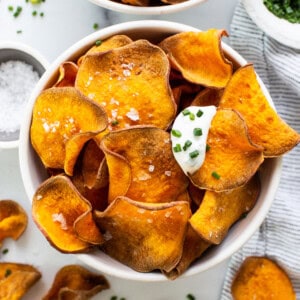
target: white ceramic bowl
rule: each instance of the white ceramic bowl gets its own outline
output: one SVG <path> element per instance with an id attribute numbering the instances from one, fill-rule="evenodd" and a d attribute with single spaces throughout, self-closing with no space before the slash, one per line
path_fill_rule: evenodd
<path id="1" fill-rule="evenodd" d="M 33 69 L 39 74 L 40 78 L 45 71 L 49 64 L 44 57 L 35 50 L 27 45 L 15 42 L 8 41 L 0 42 L 0 63 L 5 62 L 11 60 L 15 60 L 22 61 L 28 64 L 33 66 Z M 0 149 L 10 149 L 18 147 L 19 143 L 19 130 L 11 134 L 4 133 L 0 131 Z"/>
<path id="2" fill-rule="evenodd" d="M 284 19 L 279 18 L 267 9 L 262 0 L 243 0 L 244 7 L 249 15 L 259 28 L 265 32 L 268 35 L 279 42 L 287 46 L 292 47 L 296 49 L 300 49 L 300 23 L 291 23 Z"/>
<path id="3" fill-rule="evenodd" d="M 128 34 L 132 39 L 145 38 L 154 42 L 160 40 L 168 35 L 184 31 L 198 31 L 198 29 L 177 23 L 162 21 L 136 21 L 112 26 L 94 33 L 81 40 L 59 56 L 42 77 L 31 97 L 24 121 L 21 127 L 19 154 L 21 172 L 25 188 L 29 198 L 31 199 L 36 189 L 47 177 L 44 168 L 35 153 L 30 143 L 30 139 L 29 135 L 32 113 L 32 109 L 36 98 L 43 89 L 51 84 L 60 64 L 67 60 L 77 58 L 92 45 L 98 39 L 104 39 L 116 34 Z M 265 162 L 261 172 L 262 190 L 257 203 L 253 210 L 248 214 L 247 218 L 243 219 L 233 226 L 222 244 L 210 250 L 187 270 L 183 276 L 189 276 L 209 269 L 228 258 L 242 246 L 253 234 L 258 228 L 263 221 L 272 203 L 279 182 L 281 167 L 281 159 L 269 159 Z M 127 279 L 141 281 L 162 281 L 167 279 L 159 273 L 154 272 L 150 273 L 139 273 L 118 262 L 99 251 L 91 254 L 78 254 L 78 258 L 90 266 L 106 274 Z M 229 56 L 232 57 L 237 64 L 243 65 L 247 62 L 240 55 L 227 45 L 223 44 L 224 49 Z M 263 84 L 261 84 L 271 104 L 272 101 L 268 93 Z"/>
<path id="4" fill-rule="evenodd" d="M 156 6 L 141 7 L 113 1 L 114 0 L 88 0 L 91 2 L 99 6 L 115 11 L 123 13 L 141 15 L 159 15 L 175 13 L 181 11 L 185 10 L 200 4 L 207 0 L 189 0 L 179 3 L 170 5 L 166 5 Z"/>

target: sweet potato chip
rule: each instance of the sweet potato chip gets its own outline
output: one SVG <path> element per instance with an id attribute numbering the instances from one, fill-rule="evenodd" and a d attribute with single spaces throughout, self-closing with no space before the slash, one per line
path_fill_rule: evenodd
<path id="1" fill-rule="evenodd" d="M 94 136 L 106 128 L 107 122 L 105 113 L 101 107 L 83 95 L 73 87 L 65 87 L 61 88 L 51 88 L 42 92 L 37 99 L 34 106 L 31 130 L 31 142 L 46 168 L 64 169 L 67 175 L 71 175 L 78 156 L 85 143 Z"/>
<path id="2" fill-rule="evenodd" d="M 129 4 L 135 6 L 148 6 L 151 0 L 121 0 L 122 3 Z"/>
<path id="3" fill-rule="evenodd" d="M 106 278 L 102 275 L 94 273 L 90 271 L 79 265 L 68 265 L 61 268 L 57 273 L 50 289 L 47 294 L 43 298 L 43 300 L 87 300 L 101 291 L 109 288 L 109 283 Z"/>
<path id="4" fill-rule="evenodd" d="M 77 75 L 78 67 L 75 63 L 68 61 L 63 63 L 62 63 L 59 68 L 59 77 L 57 81 L 54 86 L 57 87 L 65 87 L 69 86 L 73 87 L 75 83 L 76 75 Z"/>
<path id="5" fill-rule="evenodd" d="M 25 211 L 21 206 L 21 205 L 16 202 L 12 200 L 0 200 L 0 248 L 4 239 L 9 237 L 17 240 L 23 233 L 27 226 L 28 220 L 27 215 Z"/>
<path id="6" fill-rule="evenodd" d="M 296 300 L 296 296 L 291 282 L 285 271 L 274 261 L 266 257 L 247 257 L 242 264 L 232 283 L 231 291 L 234 300 L 246 300 L 250 299 L 265 300 L 273 299 L 282 300 Z"/>
<path id="7" fill-rule="evenodd" d="M 188 179 L 183 172 L 177 163 L 173 155 L 170 140 L 170 134 L 158 128 L 146 126 L 147 127 L 134 127 L 112 132 L 104 137 L 100 145 L 106 156 L 109 172 L 109 200 L 110 204 L 117 196 L 126 196 L 134 200 L 139 201 L 156 203 L 159 202 L 168 202 L 175 201 L 179 195 L 186 191 L 188 184 Z"/>
<path id="8" fill-rule="evenodd" d="M 198 210 L 193 215 L 189 221 L 194 230 L 204 239 L 210 243 L 215 244 L 220 244 L 225 237 L 230 227 L 244 214 L 249 212 L 254 206 L 259 195 L 260 189 L 260 182 L 258 176 L 253 176 L 249 182 L 243 186 L 230 191 L 216 193 L 212 191 L 206 191 L 202 202 Z"/>
<path id="9" fill-rule="evenodd" d="M 95 45 L 87 51 L 85 55 L 82 56 L 78 59 L 77 64 L 80 65 L 85 57 L 85 56 L 89 54 L 103 52 L 116 48 L 124 46 L 131 43 L 132 41 L 128 36 L 124 35 L 115 35 L 103 41 L 100 40 L 96 41 Z"/>
<path id="10" fill-rule="evenodd" d="M 300 135 L 296 132 L 284 122 L 270 105 L 259 84 L 253 65 L 248 64 L 236 71 L 225 90 L 220 103 L 220 108 L 231 108 L 238 111 L 246 121 L 250 137 L 253 142 L 264 147 L 264 157 L 271 157 L 278 156 L 288 151 L 300 142 Z"/>
<path id="11" fill-rule="evenodd" d="M 144 124 L 150 124 L 164 129 L 168 127 L 175 115 L 176 109 L 171 89 L 168 82 L 169 70 L 170 69 L 168 60 L 164 52 L 158 47 L 153 45 L 145 40 L 138 40 L 128 45 L 105 52 L 95 54 L 87 55 L 80 66 L 76 80 L 76 87 L 89 97 L 103 106 L 109 118 L 111 130 L 123 128 L 133 125 Z"/>
<path id="12" fill-rule="evenodd" d="M 221 88 L 225 87 L 232 75 L 232 63 L 226 59 L 223 53 L 221 45 L 221 40 L 222 36 L 227 36 L 227 32 L 224 30 L 211 29 L 204 32 L 183 32 L 171 36 L 162 41 L 159 45 L 167 54 L 173 67 L 182 72 L 183 77 L 189 81 L 210 87 Z"/>
<path id="13" fill-rule="evenodd" d="M 263 161 L 263 157 L 262 148 L 253 144 L 249 138 L 245 122 L 237 112 L 227 109 L 222 110 L 218 110 L 212 121 L 207 140 L 209 148 L 206 154 L 204 162 L 200 169 L 189 176 L 193 183 L 200 188 L 216 191 L 226 191 L 244 185 L 255 173 Z"/>
<path id="14" fill-rule="evenodd" d="M 91 248 L 91 244 L 85 240 L 92 233 L 97 234 L 96 238 L 92 240 L 93 244 L 98 237 L 98 244 L 102 242 L 100 237 L 100 233 L 97 228 L 96 225 L 88 215 L 91 214 L 91 205 L 76 189 L 70 180 L 66 176 L 58 175 L 47 180 L 38 188 L 33 198 L 32 207 L 32 212 L 33 218 L 37 225 L 44 235 L 53 246 L 62 252 L 70 253 L 83 252 Z M 76 232 L 76 227 L 73 225 L 84 216 L 87 216 L 86 221 L 86 233 L 83 238 L 77 237 L 81 233 L 85 233 L 82 229 L 84 226 L 81 222 L 78 226 L 80 232 Z"/>
<path id="15" fill-rule="evenodd" d="M 208 249 L 211 244 L 200 237 L 193 229 L 189 224 L 188 227 L 185 239 L 183 248 L 183 252 L 180 260 L 176 266 L 170 271 L 168 272 L 164 272 L 164 273 L 169 279 L 173 280 L 177 278 L 185 272 L 191 264 L 193 262 L 198 258 Z"/>
<path id="16" fill-rule="evenodd" d="M 114 258 L 137 271 L 142 272 L 149 272 L 156 269 L 167 271 L 173 269 L 180 259 L 188 220 L 190 213 L 189 204 L 184 201 L 178 201 L 170 203 L 164 203 L 158 204 L 137 202 L 125 197 L 118 197 L 113 202 L 104 212 L 95 212 L 96 221 L 98 225 L 104 233 L 106 241 L 102 246 L 104 251 Z"/>
<path id="17" fill-rule="evenodd" d="M 0 300 L 18 300 L 22 298 L 26 293 L 41 277 L 41 273 L 37 269 L 32 266 L 25 264 L 18 263 L 0 262 Z"/>
<path id="18" fill-rule="evenodd" d="M 208 106 L 213 105 L 217 107 L 218 107 L 220 101 L 224 91 L 223 89 L 217 89 L 205 88 L 205 89 L 198 93 L 196 97 L 194 99 L 191 104 L 191 106 Z"/>

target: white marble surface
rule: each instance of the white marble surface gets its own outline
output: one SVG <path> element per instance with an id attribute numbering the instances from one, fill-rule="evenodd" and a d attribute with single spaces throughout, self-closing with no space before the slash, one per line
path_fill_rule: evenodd
<path id="1" fill-rule="evenodd" d="M 63 51 L 79 39 L 93 32 L 93 24 L 98 23 L 100 28 L 110 25 L 133 20 L 146 19 L 162 19 L 179 22 L 194 26 L 204 30 L 211 27 L 224 28 L 230 32 L 229 26 L 237 0 L 209 0 L 200 6 L 183 12 L 170 15 L 154 16 L 123 15 L 100 8 L 85 0 L 47 0 L 36 10 L 45 14 L 43 18 L 32 16 L 32 11 L 36 9 L 22 0 L 0 0 L 0 43 L 5 40 L 22 42 L 38 50 L 50 63 Z M 188 293 L 192 293 L 199 300 L 214 300 L 219 299 L 228 260 L 213 269 L 193 277 L 179 279 L 173 282 L 155 283 L 146 283 L 127 281 L 107 276 L 111 284 L 111 289 L 103 292 L 92 299 L 109 299 L 113 295 L 124 297 L 128 300 L 185 300 Z M 2 248 L 9 248 L 8 254 L 0 255 L 0 261 L 12 261 L 33 264 L 42 272 L 43 277 L 22 300 L 31 300 L 40 299 L 50 287 L 54 276 L 58 269 L 64 265 L 72 263 L 80 263 L 75 256 L 61 254 L 51 248 L 30 219 L 28 228 L 22 237 L 17 241 L 6 240 Z M 30 216 L 30 204 L 25 193 L 21 179 L 18 162 L 18 154 L 16 150 L 0 150 L 0 199 L 13 199 L 19 201 Z M 8 5 L 20 5 L 24 8 L 19 18 L 14 18 L 8 10 Z M 22 29 L 22 33 L 16 33 Z"/>

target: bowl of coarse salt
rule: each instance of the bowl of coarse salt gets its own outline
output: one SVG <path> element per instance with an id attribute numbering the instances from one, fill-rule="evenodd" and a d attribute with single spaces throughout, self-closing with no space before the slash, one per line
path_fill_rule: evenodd
<path id="1" fill-rule="evenodd" d="M 18 147 L 20 126 L 27 103 L 32 91 L 35 87 L 40 78 L 48 66 L 48 62 L 37 51 L 26 45 L 20 43 L 4 41 L 6 42 L 0 42 L 0 149 L 10 149 Z"/>

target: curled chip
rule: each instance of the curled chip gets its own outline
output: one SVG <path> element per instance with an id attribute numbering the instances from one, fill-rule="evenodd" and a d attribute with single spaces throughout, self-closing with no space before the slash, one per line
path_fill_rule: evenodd
<path id="1" fill-rule="evenodd" d="M 224 91 L 223 89 L 217 89 L 205 88 L 204 90 L 200 91 L 194 99 L 191 104 L 191 106 L 207 106 L 214 105 L 214 106 L 218 107 L 222 95 Z"/>
<path id="2" fill-rule="evenodd" d="M 171 202 L 176 200 L 179 195 L 186 191 L 188 184 L 188 179 L 183 172 L 177 163 L 173 155 L 171 146 L 169 133 L 155 127 L 134 127 L 112 132 L 104 137 L 101 144 L 101 147 L 105 154 L 109 171 L 109 202 L 111 202 L 118 196 L 126 196 L 137 201 L 157 203 L 158 202 Z"/>
<path id="3" fill-rule="evenodd" d="M 162 41 L 159 45 L 167 54 L 173 67 L 181 71 L 184 78 L 192 82 L 200 84 L 208 87 L 221 88 L 225 87 L 232 75 L 232 63 L 226 59 L 223 53 L 221 45 L 221 36 L 227 36 L 227 32 L 224 30 L 211 29 L 204 32 L 183 32 L 171 36 Z"/>
<path id="4" fill-rule="evenodd" d="M 234 300 L 245 300 L 252 299 L 267 300 L 269 299 L 296 300 L 296 296 L 291 281 L 286 273 L 277 263 L 266 257 L 249 257 L 244 260 L 232 283 L 231 289 L 232 295 Z"/>
<path id="5" fill-rule="evenodd" d="M 0 262 L 0 300 L 18 300 L 22 298 L 26 293 L 41 277 L 41 273 L 37 269 L 32 266 L 25 264 L 18 263 Z"/>
<path id="6" fill-rule="evenodd" d="M 96 221 L 107 240 L 102 246 L 104 251 L 122 263 L 140 272 L 149 272 L 153 270 L 158 269 L 168 272 L 173 269 L 178 262 L 181 256 L 188 219 L 190 216 L 189 204 L 184 201 L 179 201 L 159 204 L 153 203 L 144 203 L 131 200 L 125 197 L 117 197 L 104 212 L 95 212 Z"/>
<path id="7" fill-rule="evenodd" d="M 127 127 L 131 125 L 148 124 L 165 129 L 172 121 L 175 115 L 176 107 L 168 80 L 170 66 L 167 58 L 164 52 L 158 47 L 145 40 L 138 40 L 128 45 L 105 52 L 95 54 L 87 55 L 80 66 L 78 72 L 76 80 L 76 87 L 86 95 L 103 106 L 107 114 L 110 121 L 110 129 L 117 129 Z"/>
<path id="8" fill-rule="evenodd" d="M 216 193 L 212 191 L 206 191 L 199 209 L 194 213 L 189 221 L 194 230 L 205 240 L 213 244 L 220 244 L 225 237 L 230 227 L 244 214 L 249 212 L 254 206 L 259 195 L 260 189 L 260 182 L 258 176 L 254 176 L 250 181 L 243 186 L 230 191 Z"/>
<path id="9" fill-rule="evenodd" d="M 270 105 L 259 84 L 253 65 L 248 64 L 236 71 L 225 90 L 220 103 L 220 108 L 231 108 L 238 111 L 246 121 L 250 137 L 253 142 L 263 147 L 265 157 L 272 157 L 281 155 L 290 150 L 300 142 L 300 135 L 296 132 L 284 122 Z"/>
<path id="10" fill-rule="evenodd" d="M 109 288 L 109 283 L 103 275 L 93 273 L 83 267 L 79 265 L 68 265 L 63 267 L 58 271 L 56 275 L 53 283 L 50 289 L 47 294 L 43 298 L 43 300 L 69 300 L 74 299 L 87 300 L 101 291 Z"/>
<path id="11" fill-rule="evenodd" d="M 245 184 L 255 173 L 263 161 L 263 157 L 262 148 L 253 144 L 249 138 L 245 122 L 238 113 L 232 110 L 226 109 L 221 110 L 219 109 L 214 117 L 212 121 L 207 140 L 209 147 L 203 164 L 199 170 L 189 176 L 194 185 L 206 189 L 220 192 L 236 188 Z"/>
<path id="12" fill-rule="evenodd" d="M 97 53 L 107 51 L 116 48 L 124 46 L 132 42 L 132 41 L 128 36 L 124 35 L 115 35 L 103 41 L 99 40 L 95 42 L 95 45 L 86 52 L 85 55 L 81 56 L 78 60 L 77 64 L 80 65 L 87 54 Z"/>
<path id="13" fill-rule="evenodd" d="M 83 252 L 91 248 L 91 244 L 99 244 L 103 242 L 102 236 L 92 218 L 91 205 L 86 199 L 81 196 L 72 183 L 66 176 L 58 175 L 47 180 L 38 188 L 33 198 L 32 207 L 32 212 L 33 218 L 37 225 L 52 245 L 62 252 L 70 253 Z M 77 227 L 78 231 L 76 231 L 76 223 L 78 223 Z"/>
<path id="14" fill-rule="evenodd" d="M 62 63 L 59 68 L 59 77 L 57 81 L 54 86 L 57 87 L 65 87 L 69 86 L 73 87 L 75 83 L 76 75 L 77 75 L 78 67 L 75 63 L 68 61 L 63 63 Z"/>
<path id="15" fill-rule="evenodd" d="M 23 233 L 27 226 L 28 220 L 27 215 L 25 211 L 21 206 L 21 205 L 16 202 L 12 200 L 1 200 L 0 203 L 0 248 L 4 239 L 9 237 L 17 240 Z"/>
<path id="16" fill-rule="evenodd" d="M 44 91 L 38 97 L 34 105 L 31 129 L 31 142 L 46 168 L 64 169 L 67 175 L 71 175 L 78 156 L 85 143 L 94 136 L 105 129 L 107 124 L 105 113 L 101 107 L 83 95 L 73 87 L 65 87 L 61 88 L 51 88 Z"/>
<path id="17" fill-rule="evenodd" d="M 193 262 L 198 258 L 209 248 L 211 244 L 200 237 L 189 224 L 185 238 L 182 255 L 178 263 L 172 270 L 168 272 L 164 272 L 164 273 L 168 278 L 173 280 L 177 278 L 186 271 L 191 264 Z"/>

